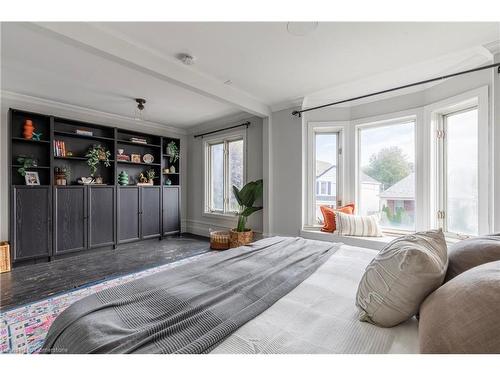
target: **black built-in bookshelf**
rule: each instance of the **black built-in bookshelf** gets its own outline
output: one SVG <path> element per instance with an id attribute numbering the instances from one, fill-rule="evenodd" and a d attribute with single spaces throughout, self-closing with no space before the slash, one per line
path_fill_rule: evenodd
<path id="1" fill-rule="evenodd" d="M 168 142 L 175 142 L 180 151 L 180 139 L 166 137 L 36 113 L 12 109 L 9 113 L 10 121 L 9 164 L 10 168 L 9 183 L 11 187 L 10 204 L 10 239 L 12 251 L 12 258 L 15 263 L 46 261 L 71 253 L 106 246 L 116 247 L 119 243 L 180 233 L 180 159 L 170 164 L 166 149 Z M 80 185 L 78 179 L 91 175 L 85 154 L 94 145 L 99 145 L 110 152 L 110 166 L 106 168 L 101 161 L 95 175 L 102 177 L 102 185 Z M 26 186 L 25 178 L 18 173 L 20 165 L 17 159 L 20 155 L 36 159 L 37 165 L 27 170 L 38 172 L 40 186 Z M 36 133 L 42 133 L 39 140 L 24 139 L 23 130 L 26 119 L 32 120 Z M 154 169 L 156 177 L 153 185 L 137 186 L 140 172 L 144 173 L 149 169 Z M 55 169 L 63 169 L 69 172 L 66 186 L 56 186 Z M 119 149 L 126 155 L 139 154 L 141 159 L 139 163 L 118 160 L 117 155 Z M 124 170 L 129 176 L 129 186 L 118 185 L 118 175 Z M 82 236 L 82 240 L 66 239 L 67 231 Z M 145 163 L 144 154 L 151 154 L 154 159 L 151 163 Z M 113 223 L 106 222 L 105 215 L 112 211 Z M 173 165 L 176 173 L 163 173 Z M 132 138 L 144 139 L 145 143 L 132 142 Z M 65 154 L 61 154 L 60 142 L 64 142 Z M 136 223 L 129 227 L 120 229 L 120 221 L 125 225 Z M 77 129 L 90 133 L 77 135 Z M 70 227 L 60 228 L 58 222 L 65 226 L 70 222 Z M 133 234 L 124 239 L 127 230 Z M 39 239 L 30 242 L 28 236 Z M 172 184 L 165 185 L 168 178 Z M 159 218 L 152 213 L 159 212 Z M 97 210 L 103 211 L 97 216 Z"/>

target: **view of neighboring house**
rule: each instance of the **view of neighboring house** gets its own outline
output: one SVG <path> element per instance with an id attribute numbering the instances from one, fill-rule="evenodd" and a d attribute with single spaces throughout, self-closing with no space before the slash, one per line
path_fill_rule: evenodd
<path id="1" fill-rule="evenodd" d="M 399 223 L 402 227 L 408 226 L 412 227 L 414 223 L 415 211 L 415 173 L 410 173 L 408 176 L 402 179 L 384 191 L 380 193 L 380 205 L 385 215 L 383 215 L 382 220 L 386 219 L 393 224 Z"/>
<path id="2" fill-rule="evenodd" d="M 336 207 L 337 197 L 337 188 L 336 184 L 337 178 L 337 166 L 324 161 L 316 161 L 316 216 L 321 223 L 322 219 L 322 215 L 319 207 L 322 205 L 326 205 L 332 207 Z M 371 214 L 380 212 L 381 205 L 379 196 L 380 192 L 381 183 L 362 172 L 360 173 L 361 185 L 361 190 L 363 210 L 363 214 Z"/>
<path id="3" fill-rule="evenodd" d="M 384 191 L 381 191 L 382 184 L 373 178 L 360 171 L 359 177 L 361 182 L 360 203 L 356 213 L 363 215 L 381 214 L 381 225 L 387 224 L 403 228 L 414 226 L 415 208 L 415 175 L 413 172 Z M 324 205 L 332 207 L 336 207 L 337 203 L 337 170 L 336 166 L 324 161 L 316 161 L 316 215 L 318 222 L 322 222 L 322 216 L 319 206 Z"/>

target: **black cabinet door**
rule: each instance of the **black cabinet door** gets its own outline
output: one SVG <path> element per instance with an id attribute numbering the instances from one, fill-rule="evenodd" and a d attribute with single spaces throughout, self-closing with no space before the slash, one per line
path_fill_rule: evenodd
<path id="1" fill-rule="evenodd" d="M 54 189 L 55 205 L 55 254 L 61 254 L 83 250 L 87 248 L 87 195 L 85 186 L 59 186 Z"/>
<path id="2" fill-rule="evenodd" d="M 113 245 L 115 242 L 115 190 L 114 186 L 88 186 L 88 216 L 89 220 L 88 237 L 88 244 L 89 248 Z"/>
<path id="3" fill-rule="evenodd" d="M 141 234 L 141 238 L 145 239 L 160 236 L 160 229 L 161 195 L 161 186 L 152 186 L 150 187 L 141 187 Z"/>
<path id="4" fill-rule="evenodd" d="M 124 243 L 140 239 L 140 222 L 139 218 L 140 206 L 139 187 L 118 187 L 118 243 Z"/>
<path id="5" fill-rule="evenodd" d="M 51 227 L 52 213 L 52 192 L 50 186 L 23 186 L 12 188 L 11 211 L 11 241 L 13 249 L 13 261 L 37 258 L 38 257 L 47 257 L 51 255 L 52 241 Z"/>
<path id="6" fill-rule="evenodd" d="M 163 235 L 178 233 L 180 231 L 179 200 L 179 187 L 163 187 L 163 211 L 162 215 Z"/>

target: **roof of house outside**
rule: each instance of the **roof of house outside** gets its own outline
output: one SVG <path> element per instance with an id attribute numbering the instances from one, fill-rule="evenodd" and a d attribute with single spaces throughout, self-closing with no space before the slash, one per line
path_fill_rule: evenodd
<path id="1" fill-rule="evenodd" d="M 381 183 L 373 178 L 369 176 L 363 172 L 360 172 L 360 179 L 362 183 L 378 184 L 380 185 Z"/>
<path id="2" fill-rule="evenodd" d="M 316 160 L 316 178 L 320 177 L 328 171 L 333 168 L 335 168 L 336 170 L 336 166 L 328 162 L 319 160 Z"/>
<path id="3" fill-rule="evenodd" d="M 409 175 L 390 187 L 386 190 L 380 193 L 380 198 L 391 200 L 396 200 L 394 199 L 403 200 L 415 200 L 415 173 L 410 173 Z"/>

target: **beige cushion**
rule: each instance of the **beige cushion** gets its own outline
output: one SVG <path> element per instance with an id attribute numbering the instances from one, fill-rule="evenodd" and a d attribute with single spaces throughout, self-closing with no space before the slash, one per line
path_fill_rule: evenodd
<path id="1" fill-rule="evenodd" d="M 500 261 L 483 264 L 473 268 L 459 275 L 439 288 L 426 299 L 420 308 L 419 335 L 420 349 L 421 353 L 500 353 Z"/>
<path id="2" fill-rule="evenodd" d="M 447 246 L 441 229 L 399 237 L 383 248 L 367 267 L 359 285 L 356 298 L 356 305 L 360 312 L 359 319 L 384 327 L 391 327 L 403 322 L 415 315 L 424 299 L 442 284 L 447 269 Z"/>
<path id="3" fill-rule="evenodd" d="M 500 235 L 498 234 L 493 235 L 477 237 L 464 240 L 450 246 L 449 251 L 449 264 L 445 280 L 447 281 L 468 270 L 479 265 L 490 262 L 500 260 Z"/>
<path id="4" fill-rule="evenodd" d="M 336 234 L 340 235 L 351 236 L 379 237 L 383 235 L 378 224 L 379 219 L 378 215 L 364 216 L 346 214 L 339 211 L 335 211 L 336 223 Z"/>

